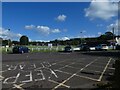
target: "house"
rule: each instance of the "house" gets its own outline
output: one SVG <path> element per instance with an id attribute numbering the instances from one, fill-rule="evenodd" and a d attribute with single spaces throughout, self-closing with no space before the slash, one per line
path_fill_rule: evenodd
<path id="1" fill-rule="evenodd" d="M 116 45 L 120 45 L 120 36 L 117 36 L 116 39 Z"/>

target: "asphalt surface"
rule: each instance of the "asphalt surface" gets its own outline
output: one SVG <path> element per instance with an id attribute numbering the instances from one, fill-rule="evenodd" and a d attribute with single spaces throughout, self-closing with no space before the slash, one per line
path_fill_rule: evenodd
<path id="1" fill-rule="evenodd" d="M 3 54 L 2 57 L 2 71 L 0 71 L 0 81 L 2 81 L 2 88 L 4 89 L 15 90 L 13 89 L 24 90 L 37 89 L 46 88 L 54 90 L 56 89 L 63 88 L 93 88 L 97 87 L 95 85 L 96 83 L 105 81 L 106 82 L 108 77 L 114 72 L 114 68 L 112 68 L 112 64 L 113 64 L 115 60 L 112 57 L 108 56 L 89 55 L 85 53 L 74 52 L 70 53 L 59 52 L 55 53 L 35 53 L 15 54 Z"/>

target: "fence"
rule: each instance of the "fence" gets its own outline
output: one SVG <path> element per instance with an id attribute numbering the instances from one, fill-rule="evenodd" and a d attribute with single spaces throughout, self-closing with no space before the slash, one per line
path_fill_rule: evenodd
<path id="1" fill-rule="evenodd" d="M 64 49 L 64 47 L 51 47 L 53 48 L 45 47 L 28 47 L 30 50 L 30 52 L 50 52 L 63 51 Z M 12 47 L 2 47 L 1 50 L 3 53 L 12 52 Z"/>
<path id="2" fill-rule="evenodd" d="M 30 48 L 30 51 L 35 52 L 41 52 L 39 51 L 43 52 L 47 52 L 52 51 L 50 52 L 55 51 L 60 51 L 64 50 L 64 48 L 54 47 L 52 48 Z"/>

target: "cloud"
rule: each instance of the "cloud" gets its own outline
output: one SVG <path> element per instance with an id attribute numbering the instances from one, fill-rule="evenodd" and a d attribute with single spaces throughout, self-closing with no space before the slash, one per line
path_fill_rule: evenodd
<path id="1" fill-rule="evenodd" d="M 21 37 L 23 35 L 19 33 L 17 34 L 11 31 L 0 27 L 0 37 L 4 39 L 16 39 Z"/>
<path id="2" fill-rule="evenodd" d="M 90 19 L 101 18 L 99 19 L 107 20 L 113 17 L 117 16 L 118 8 L 118 4 L 117 3 L 113 3 L 109 1 L 111 0 L 92 0 L 92 2 L 91 2 L 89 7 L 85 9 L 85 14 L 86 12 L 85 16 L 88 17 L 90 17 Z"/>
<path id="3" fill-rule="evenodd" d="M 120 35 L 120 28 L 119 30 L 120 26 L 120 22 L 119 24 L 120 20 L 116 20 L 116 21 L 113 22 L 115 23 L 111 23 L 111 24 L 107 26 L 107 31 L 109 31 L 113 32 L 112 29 L 113 31 L 113 26 L 114 28 L 114 33 L 117 35 Z"/>
<path id="4" fill-rule="evenodd" d="M 35 28 L 35 26 L 33 25 L 26 25 L 25 28 L 26 29 L 30 30 Z"/>
<path id="5" fill-rule="evenodd" d="M 83 38 L 93 38 L 98 36 L 96 35 L 83 35 L 82 39 Z M 81 38 L 81 37 L 80 36 L 80 38 Z"/>
<path id="6" fill-rule="evenodd" d="M 67 17 L 66 15 L 62 14 L 63 15 L 59 15 L 56 19 L 58 21 L 65 21 Z"/>
<path id="7" fill-rule="evenodd" d="M 54 33 L 58 33 L 62 32 L 58 29 L 55 29 L 50 32 Z"/>
<path id="8" fill-rule="evenodd" d="M 25 29 L 30 30 L 34 30 L 40 33 L 40 34 L 47 35 L 51 34 L 52 33 L 58 33 L 62 32 L 58 29 L 53 29 L 47 26 L 36 26 L 36 27 L 33 25 L 27 25 L 27 29 L 25 25 Z"/>
<path id="9" fill-rule="evenodd" d="M 50 28 L 46 26 L 37 26 L 36 30 L 37 28 L 37 32 L 38 31 L 43 34 L 46 35 L 50 34 Z"/>
<path id="10" fill-rule="evenodd" d="M 102 35 L 102 33 L 100 32 L 98 32 L 98 35 Z"/>
<path id="11" fill-rule="evenodd" d="M 68 37 L 61 37 L 63 38 L 58 38 L 58 40 L 64 40 L 62 41 L 69 40 L 71 39 Z"/>

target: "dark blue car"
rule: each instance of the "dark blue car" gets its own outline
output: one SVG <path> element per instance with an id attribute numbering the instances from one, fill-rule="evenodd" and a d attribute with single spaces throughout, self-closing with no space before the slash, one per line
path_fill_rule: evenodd
<path id="1" fill-rule="evenodd" d="M 13 53 L 28 53 L 29 52 L 29 48 L 24 46 L 15 46 L 13 49 Z"/>

